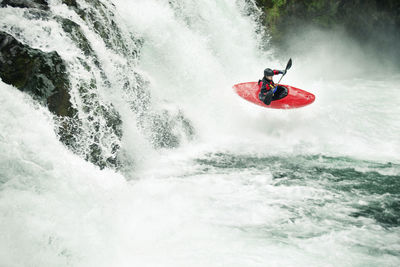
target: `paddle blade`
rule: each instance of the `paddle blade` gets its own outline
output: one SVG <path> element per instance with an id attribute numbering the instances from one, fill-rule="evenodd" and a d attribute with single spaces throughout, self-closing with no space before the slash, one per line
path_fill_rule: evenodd
<path id="1" fill-rule="evenodd" d="M 291 68 L 292 64 L 292 60 L 291 57 L 287 64 L 286 69 L 287 70 L 289 70 Z"/>

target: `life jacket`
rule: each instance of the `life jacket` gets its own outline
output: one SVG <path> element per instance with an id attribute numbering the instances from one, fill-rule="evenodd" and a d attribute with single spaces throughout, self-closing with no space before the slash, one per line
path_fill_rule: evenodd
<path id="1" fill-rule="evenodd" d="M 262 81 L 261 89 L 261 93 L 264 94 L 265 94 L 270 90 L 275 88 L 275 83 L 271 80 L 269 80 L 264 77 L 263 78 L 263 79 L 258 81 L 259 86 Z"/>

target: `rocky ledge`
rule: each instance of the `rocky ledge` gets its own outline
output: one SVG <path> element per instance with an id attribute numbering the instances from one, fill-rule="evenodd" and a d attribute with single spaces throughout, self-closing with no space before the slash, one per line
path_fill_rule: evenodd
<path id="1" fill-rule="evenodd" d="M 0 77 L 3 82 L 14 86 L 20 90 L 29 93 L 35 99 L 48 106 L 50 111 L 59 116 L 67 116 L 72 117 L 75 112 L 71 105 L 69 91 L 69 80 L 66 71 L 66 67 L 64 62 L 57 52 L 44 52 L 40 50 L 32 48 L 22 43 L 12 36 L 7 33 L 0 31 Z"/>
<path id="2" fill-rule="evenodd" d="M 7 7 L 7 6 L 23 8 L 36 8 L 40 9 L 47 10 L 49 9 L 48 4 L 46 0 L 4 0 L 0 3 L 0 7 Z"/>

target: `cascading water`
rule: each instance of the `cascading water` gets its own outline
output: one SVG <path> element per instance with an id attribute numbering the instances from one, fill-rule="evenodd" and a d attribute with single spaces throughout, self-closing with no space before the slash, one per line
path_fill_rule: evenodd
<path id="1" fill-rule="evenodd" d="M 65 62 L 70 86 L 69 92 L 74 115 L 66 117 L 51 113 L 28 95 L 0 81 L 0 266 L 366 266 L 398 266 L 400 262 L 400 188 L 399 93 L 400 76 L 367 79 L 339 73 L 341 79 L 326 73 L 337 69 L 336 57 L 341 57 L 341 67 L 345 70 L 356 68 L 353 62 L 363 57 L 347 46 L 351 54 L 340 54 L 344 40 L 330 41 L 330 55 L 323 50 L 325 46 L 310 48 L 310 54 L 294 56 L 294 66 L 283 82 L 312 91 L 318 98 L 312 106 L 292 111 L 266 110 L 243 101 L 230 89 L 234 83 L 257 80 L 265 67 L 279 67 L 285 64 L 268 48 L 268 39 L 257 22 L 258 10 L 252 1 L 206 0 L 201 1 L 121 0 L 50 0 L 47 9 L 8 7 L 0 8 L 0 29 L 24 44 L 46 53 L 56 51 Z"/>

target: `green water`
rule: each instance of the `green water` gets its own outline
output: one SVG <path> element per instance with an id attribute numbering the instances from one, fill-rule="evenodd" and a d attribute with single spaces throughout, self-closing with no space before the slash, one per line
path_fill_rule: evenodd
<path id="1" fill-rule="evenodd" d="M 332 203 L 337 203 L 353 211 L 347 214 L 347 222 L 362 227 L 362 219 L 369 218 L 373 220 L 375 224 L 387 229 L 400 226 L 400 165 L 391 163 L 380 163 L 359 160 L 343 157 L 331 157 L 320 155 L 281 157 L 260 157 L 244 156 L 216 153 L 195 161 L 202 166 L 202 171 L 206 173 L 231 172 L 239 173 L 244 170 L 260 174 L 265 173 L 272 176 L 271 185 L 277 188 L 282 187 L 308 187 L 326 191 L 327 195 L 335 196 L 333 199 L 325 199 L 305 200 L 305 204 L 309 210 L 305 215 L 309 217 L 318 216 L 318 209 L 324 209 Z M 295 214 L 300 207 L 290 207 Z"/>

